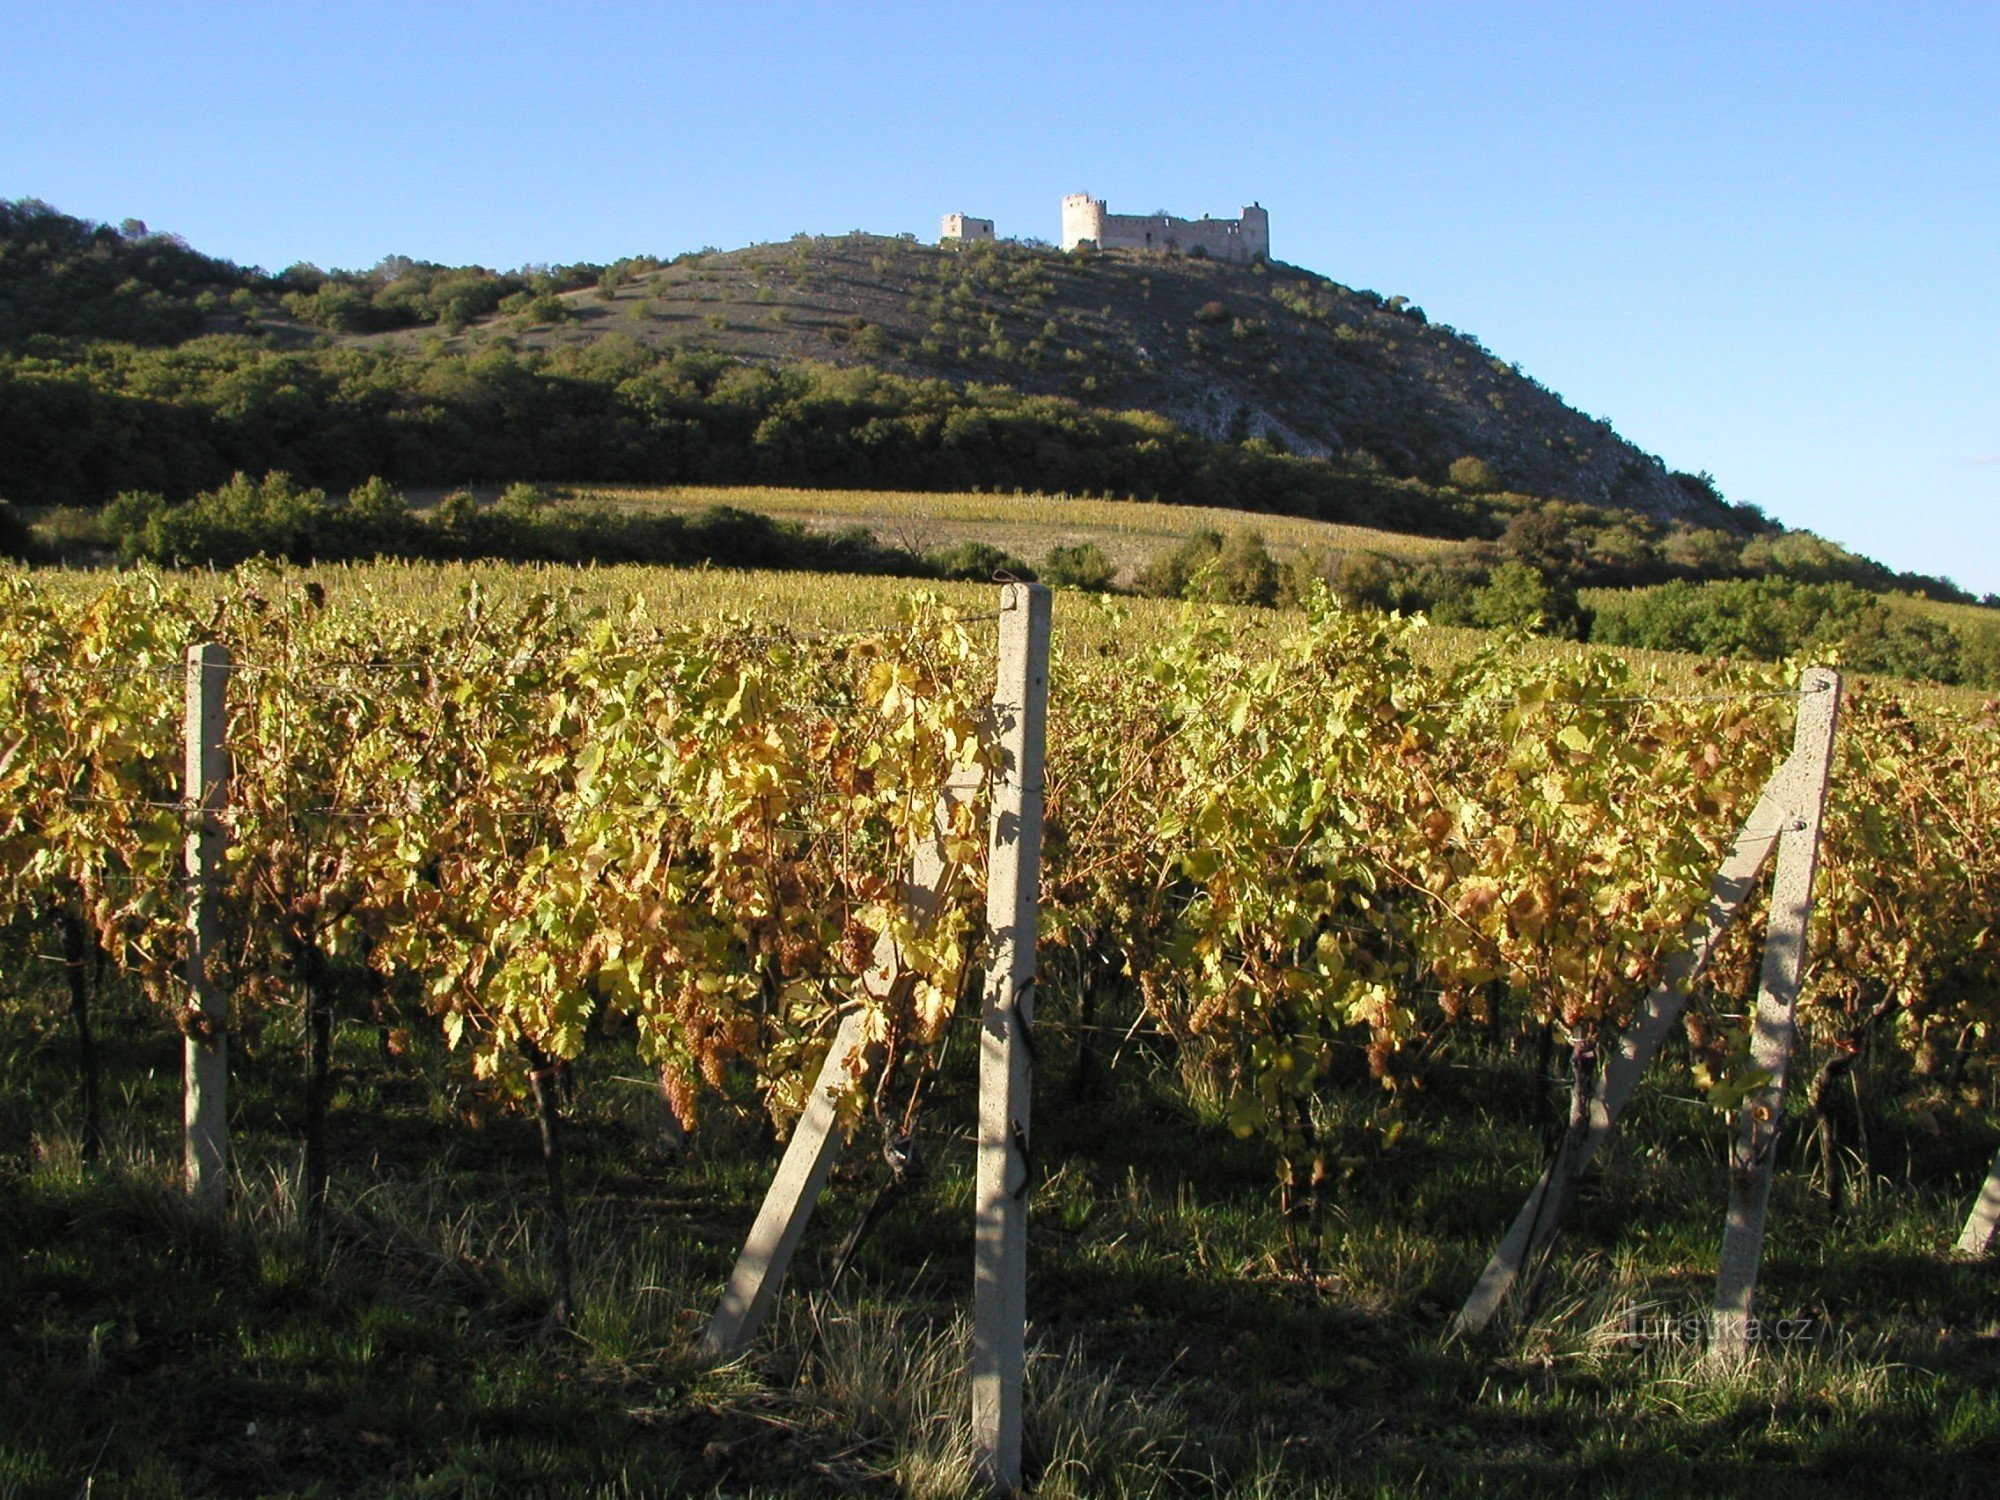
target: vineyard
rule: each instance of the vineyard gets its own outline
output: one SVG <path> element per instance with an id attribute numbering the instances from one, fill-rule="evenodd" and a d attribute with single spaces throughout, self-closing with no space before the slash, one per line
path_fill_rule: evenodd
<path id="1" fill-rule="evenodd" d="M 1029 640 L 1047 594 L 1021 586 L 910 600 L 899 621 L 829 628 L 599 599 L 550 580 L 508 593 L 471 585 L 432 607 L 303 574 L 249 570 L 215 585 L 130 573 L 79 585 L 9 572 L 0 656 L 0 962 L 12 1083 L 0 1189 L 49 1310 L 13 1323 L 30 1365 L 89 1371 L 69 1393 L 142 1380 L 140 1356 L 103 1352 L 122 1315 L 90 1313 L 83 1353 L 61 1354 L 62 1241 L 135 1202 L 201 1265 L 290 1250 L 295 1288 L 336 1273 L 425 1286 L 512 1263 L 518 1377 L 601 1385 L 615 1345 L 627 1420 L 662 1449 L 639 1489 L 879 1485 L 944 1494 L 1024 1477 L 1048 1494 L 1324 1484 L 1405 1487 L 1427 1471 L 1349 1412 L 1382 1362 L 1380 1322 L 1412 1329 L 1415 1366 L 1483 1371 L 1438 1411 L 1554 1388 L 1546 1341 L 1576 1330 L 1588 1386 L 1686 1381 L 1778 1408 L 1867 1446 L 1891 1409 L 1952 1485 L 2000 1459 L 1989 1260 L 1996 1214 L 1993 1029 L 2000 1020 L 2000 726 L 1990 705 L 1792 668 L 1689 665 L 1666 677 L 1620 657 L 1510 641 L 1440 653 L 1418 621 L 1343 610 L 1327 596 L 1254 632 L 1217 608 L 1141 629 L 1112 607 Z M 719 1385 L 803 1347 L 790 1389 L 833 1402 L 835 1356 L 867 1327 L 952 1392 L 908 1440 L 867 1433 L 803 1471 L 732 1469 L 757 1422 Z M 1125 1305 L 1223 1298 L 1238 1283 L 1297 1321 L 1259 1353 L 1277 1386 L 1331 1422 L 1324 1449 L 1175 1450 L 1227 1366 L 1130 1331 Z M 516 1249 L 446 1252 L 389 1246 L 376 1205 L 450 1173 L 382 1146 L 415 1112 L 430 1156 L 532 1129 Z M 1812 1393 L 1814 1380 L 1876 1369 L 1856 1342 L 1759 1348 L 1761 1325 L 1866 1323 L 1867 1270 L 1891 1254 L 1920 1288 L 1880 1321 L 1946 1324 L 1961 1361 L 1927 1375 L 1934 1397 Z M 718 1350 L 713 1300 L 782 1156 L 824 1138 L 770 1286 L 800 1244 L 791 1301 Z M 313 1489 L 254 1419 L 188 1486 L 249 1494 Z M 56 1417 L 11 1441 L 0 1484 L 74 1494 L 89 1469 Z M 700 1201 L 640 1214 L 614 1184 L 641 1152 L 605 1142 L 644 1119 L 650 1172 Z M 330 1489 L 408 1491 L 465 1459 L 403 1453 Z M 1659 1308 L 1703 1315 L 1692 1363 L 1634 1333 Z M 1034 1328 L 987 1321 L 1001 1235 Z M 430 1492 L 570 1482 L 517 1457 Z M 596 1239 L 651 1245 L 644 1275 L 606 1275 Z M 1045 753 L 1038 718 L 1008 671 L 1047 683 Z M 953 1324 L 977 1240 L 975 1325 Z M 1647 1225 L 1680 1213 L 1663 1275 Z M 920 1329 L 895 1299 L 918 1286 L 937 1317 Z M 1616 1305 L 1577 1294 L 1615 1264 Z M 672 1312 L 640 1319 L 632 1304 L 666 1285 Z M 1211 1187 L 1233 1216 L 1222 1230 L 1194 1198 Z M 1093 1363 L 1093 1327 L 1128 1330 Z M 1386 1264 L 1446 1244 L 1414 1274 Z M 172 1492 L 128 1466 L 130 1492 Z"/>

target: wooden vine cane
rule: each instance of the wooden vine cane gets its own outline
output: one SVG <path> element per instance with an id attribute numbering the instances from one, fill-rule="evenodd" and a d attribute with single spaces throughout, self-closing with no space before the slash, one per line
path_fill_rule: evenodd
<path id="1" fill-rule="evenodd" d="M 1531 1279 L 1551 1251 L 1573 1199 L 1572 1187 L 1604 1145 L 1641 1079 L 1684 1008 L 1688 990 L 1706 968 L 1720 942 L 1733 925 L 1788 822 L 1794 822 L 1795 786 L 1799 763 L 1797 748 L 1769 779 L 1712 880 L 1708 905 L 1685 929 L 1681 948 L 1667 962 L 1662 980 L 1648 996 L 1635 1023 L 1621 1036 L 1616 1053 L 1598 1074 L 1583 1129 L 1566 1131 L 1552 1160 L 1529 1195 L 1454 1322 L 1454 1335 L 1472 1335 L 1484 1329 L 1523 1281 Z"/>

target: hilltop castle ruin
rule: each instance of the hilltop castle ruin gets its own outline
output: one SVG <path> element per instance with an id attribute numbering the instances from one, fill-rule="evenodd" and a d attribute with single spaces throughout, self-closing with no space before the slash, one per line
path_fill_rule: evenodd
<path id="1" fill-rule="evenodd" d="M 949 213 L 942 216 L 940 238 L 940 243 L 952 241 L 972 241 L 993 242 L 995 238 L 994 220 L 973 218 L 961 213 Z"/>
<path id="2" fill-rule="evenodd" d="M 1165 214 L 1143 215 L 1109 214 L 1105 201 L 1091 198 L 1088 194 L 1070 194 L 1062 200 L 1062 247 L 1067 251 L 1087 244 L 1099 249 L 1130 249 L 1205 255 L 1213 259 L 1246 263 L 1269 256 L 1269 213 L 1256 204 L 1243 208 L 1240 218 L 1188 220 Z"/>
<path id="3" fill-rule="evenodd" d="M 1246 263 L 1269 257 L 1269 214 L 1255 203 L 1242 209 L 1239 218 L 1189 220 L 1166 214 L 1122 215 L 1108 213 L 1106 202 L 1084 194 L 1070 194 L 1062 200 L 1062 248 L 1126 249 L 1207 256 L 1217 260 Z M 941 218 L 940 244 L 995 241 L 994 221 L 950 212 Z"/>

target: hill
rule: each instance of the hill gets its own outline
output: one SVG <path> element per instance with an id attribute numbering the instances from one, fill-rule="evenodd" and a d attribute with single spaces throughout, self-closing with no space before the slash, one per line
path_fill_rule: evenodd
<path id="1" fill-rule="evenodd" d="M 0 345 L 40 335 L 117 339 L 141 343 L 170 343 L 198 334 L 225 296 L 253 287 L 261 278 L 230 263 L 200 254 L 171 234 L 153 234 L 142 221 L 128 220 L 119 228 L 75 219 L 33 199 L 0 203 Z"/>
<path id="2" fill-rule="evenodd" d="M 655 348 L 709 350 L 760 363 L 814 361 L 1068 396 L 1091 406 L 1154 412 L 1211 441 L 1247 441 L 1441 485 L 1460 475 L 1466 487 L 1611 506 L 1709 526 L 1733 520 L 1707 484 L 1668 469 L 1486 349 L 1476 338 L 1430 321 L 1407 299 L 1347 288 L 1303 268 L 1279 264 L 1247 266 L 1121 251 L 1082 255 L 1017 244 L 938 246 L 859 233 L 689 256 L 647 272 L 609 270 L 596 285 L 557 296 L 557 320 L 548 304 L 464 328 L 443 347 L 473 349 L 503 336 L 531 348 L 577 346 L 618 335 Z"/>
<path id="3" fill-rule="evenodd" d="M 1480 495 L 1503 492 L 1637 511 L 1658 520 L 1751 531 L 1760 518 L 1724 506 L 1706 481 L 1675 474 L 1456 330 L 1432 324 L 1406 299 L 1346 288 L 1302 268 L 1117 252 L 1072 255 L 1028 244 L 937 246 L 859 233 L 676 257 L 498 272 L 390 257 L 368 272 L 327 272 L 300 264 L 274 276 L 207 257 L 134 221 L 113 230 L 23 199 L 0 212 L 0 348 L 45 355 L 86 342 L 175 347 L 198 337 L 254 338 L 264 350 L 375 349 L 426 360 L 512 351 L 701 354 L 759 366 L 861 368 L 964 390 L 1003 387 L 1024 396 L 1057 396 L 1087 410 L 1155 415 L 1196 440 L 1319 461 L 1364 483 L 1383 476 Z M 534 477 L 679 479 L 690 475 L 575 473 Z"/>
<path id="4" fill-rule="evenodd" d="M 409 489 L 507 483 L 778 486 L 919 492 L 1061 493 L 1279 514 L 1411 535 L 1495 542 L 1509 555 L 1582 586 L 1783 574 L 1964 599 L 1948 582 L 1889 571 L 1721 497 L 1707 477 L 1675 474 L 1462 333 L 1429 322 L 1419 308 L 1282 264 L 1239 265 L 1123 252 L 1071 254 L 1032 244 L 930 246 L 860 233 L 676 256 L 495 271 L 390 257 L 366 272 L 240 269 L 132 222 L 113 230 L 23 199 L 0 212 L 0 497 L 36 506 L 101 504 L 122 492 L 149 491 L 173 503 L 247 475 L 283 472 L 306 485 L 340 492 L 376 477 Z"/>

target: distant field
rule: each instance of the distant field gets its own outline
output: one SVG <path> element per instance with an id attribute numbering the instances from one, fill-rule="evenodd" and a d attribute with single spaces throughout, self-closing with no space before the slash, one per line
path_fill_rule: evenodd
<path id="1" fill-rule="evenodd" d="M 1149 559 L 1198 531 L 1255 528 L 1281 559 L 1307 548 L 1327 553 L 1363 550 L 1403 557 L 1442 556 L 1465 544 L 1319 521 L 1228 509 L 1040 494 L 917 493 L 741 487 L 576 486 L 557 491 L 580 502 L 686 511 L 724 504 L 829 530 L 862 525 L 883 541 L 919 552 L 945 549 L 966 541 L 987 542 L 1036 565 L 1055 546 L 1093 542 L 1102 548 L 1127 583 Z"/>
<path id="2" fill-rule="evenodd" d="M 2000 623 L 2000 612 L 1982 605 L 1942 602 L 1905 594 L 1884 595 L 1887 602 L 1960 629 L 1989 629 Z"/>

